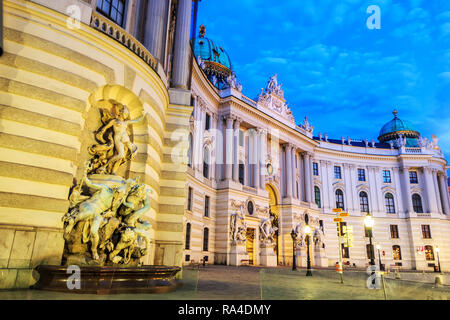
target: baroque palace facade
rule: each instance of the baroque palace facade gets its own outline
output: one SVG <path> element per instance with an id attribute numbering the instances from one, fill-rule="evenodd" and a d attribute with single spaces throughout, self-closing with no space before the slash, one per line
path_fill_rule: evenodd
<path id="1" fill-rule="evenodd" d="M 236 265 L 246 264 L 272 266 L 293 264 L 293 233 L 296 237 L 297 265 L 306 265 L 306 243 L 310 246 L 312 266 L 333 266 L 342 252 L 345 264 L 367 266 L 370 251 L 363 221 L 368 212 L 374 219 L 373 241 L 381 246 L 383 264 L 408 269 L 429 270 L 440 261 L 442 270 L 450 270 L 450 209 L 445 160 L 435 137 L 429 140 L 396 114 L 381 130 L 379 142 L 344 139 L 334 140 L 315 131 L 307 118 L 298 125 L 286 103 L 276 75 L 271 77 L 265 90 L 254 100 L 244 96 L 227 52 L 207 37 L 204 25 L 197 34 L 195 23 L 197 0 L 4 0 L 0 88 L 0 288 L 27 287 L 35 282 L 32 269 L 40 264 L 64 264 L 63 216 L 68 212 L 74 188 L 84 177 L 89 146 L 95 143 L 94 134 L 101 124 L 100 110 L 108 100 L 125 105 L 133 120 L 146 113 L 144 120 L 129 127 L 130 137 L 137 150 L 133 158 L 119 169 L 124 178 L 139 178 L 149 192 L 149 209 L 145 216 L 151 227 L 148 231 L 150 246 L 142 263 L 180 266 L 205 259 L 209 263 Z M 349 213 L 341 230 L 354 236 L 338 239 L 332 208 L 341 208 Z M 305 225 L 313 230 L 306 239 Z"/>

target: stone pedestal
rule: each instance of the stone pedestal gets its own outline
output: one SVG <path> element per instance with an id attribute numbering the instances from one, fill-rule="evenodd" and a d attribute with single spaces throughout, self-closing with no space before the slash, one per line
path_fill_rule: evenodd
<path id="1" fill-rule="evenodd" d="M 277 258 L 274 252 L 273 245 L 262 245 L 260 251 L 260 265 L 263 266 L 276 267 L 277 265 Z"/>
<path id="2" fill-rule="evenodd" d="M 328 260 L 326 256 L 325 249 L 323 248 L 315 248 L 314 251 L 314 262 L 315 266 L 322 267 L 328 267 Z"/>
<path id="3" fill-rule="evenodd" d="M 246 264 L 241 260 L 247 260 L 247 264 L 248 264 L 249 256 L 246 251 L 246 247 L 244 242 L 243 244 L 232 244 L 231 250 L 230 253 L 230 262 L 229 264 L 233 266 L 239 266 L 243 264 Z"/>
<path id="4" fill-rule="evenodd" d="M 306 247 L 297 247 L 296 254 L 296 263 L 297 267 L 306 267 L 307 265 L 307 251 Z"/>

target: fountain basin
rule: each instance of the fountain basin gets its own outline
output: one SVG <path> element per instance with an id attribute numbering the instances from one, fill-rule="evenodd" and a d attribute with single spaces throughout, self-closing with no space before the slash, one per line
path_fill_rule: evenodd
<path id="1" fill-rule="evenodd" d="M 71 293 L 90 294 L 143 293 L 166 293 L 176 290 L 182 283 L 175 281 L 175 276 L 181 269 L 180 267 L 158 266 L 126 267 L 98 266 L 78 266 L 79 269 L 67 266 L 38 265 L 35 269 L 40 276 L 36 284 L 31 287 L 32 289 Z"/>

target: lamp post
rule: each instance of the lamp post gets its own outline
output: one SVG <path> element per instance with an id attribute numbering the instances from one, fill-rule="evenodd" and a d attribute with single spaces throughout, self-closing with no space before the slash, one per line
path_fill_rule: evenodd
<path id="1" fill-rule="evenodd" d="M 375 265 L 374 256 L 374 250 L 372 242 L 372 230 L 374 225 L 374 221 L 369 212 L 367 214 L 364 220 L 364 224 L 367 229 L 368 229 L 369 233 L 369 237 L 370 253 L 370 263 L 372 266 Z"/>
<path id="2" fill-rule="evenodd" d="M 378 250 L 379 265 L 380 271 L 384 271 L 383 270 L 381 259 L 381 256 L 380 251 L 381 247 L 378 243 L 376 246 L 377 252 Z"/>
<path id="3" fill-rule="evenodd" d="M 437 246 L 436 249 L 438 264 L 438 272 L 441 273 L 441 269 L 439 255 L 440 250 Z"/>
<path id="4" fill-rule="evenodd" d="M 297 270 L 296 265 L 296 241 L 297 235 L 293 228 L 292 230 L 291 232 L 291 236 L 293 241 L 293 264 L 292 269 L 293 271 Z"/>
<path id="5" fill-rule="evenodd" d="M 304 229 L 304 231 L 306 235 L 307 254 L 307 271 L 306 276 L 312 276 L 311 268 L 310 251 L 310 243 L 311 227 L 308 225 L 306 225 Z"/>

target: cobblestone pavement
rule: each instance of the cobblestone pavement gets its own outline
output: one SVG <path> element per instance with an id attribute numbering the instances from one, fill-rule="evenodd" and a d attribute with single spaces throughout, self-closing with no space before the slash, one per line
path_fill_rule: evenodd
<path id="1" fill-rule="evenodd" d="M 218 266 L 209 266 L 196 269 L 184 268 L 183 273 L 183 287 L 174 292 L 165 294 L 147 294 L 85 295 L 73 293 L 57 293 L 34 290 L 0 291 L 0 299 L 28 299 L 32 300 L 41 299 L 77 299 L 100 300 L 108 299 L 159 300 L 169 299 L 186 300 L 214 300 L 218 299 L 225 300 L 304 300 L 314 299 L 327 300 L 370 300 L 375 299 L 384 300 L 384 294 L 382 289 L 368 289 L 366 284 L 368 275 L 361 271 L 350 271 L 344 272 L 344 284 L 340 283 L 339 276 L 332 270 L 313 270 L 313 277 L 306 277 L 306 270 L 302 269 L 293 271 L 286 267 L 270 268 Z M 439 300 L 450 300 L 450 286 L 442 286 L 436 287 L 432 284 L 414 282 L 401 280 L 387 279 L 385 283 L 387 298 L 398 300 L 430 299 Z"/>

